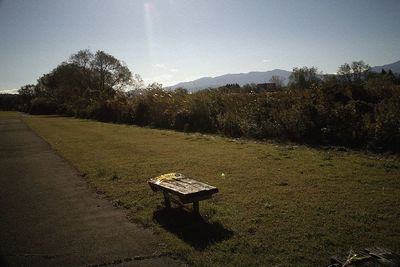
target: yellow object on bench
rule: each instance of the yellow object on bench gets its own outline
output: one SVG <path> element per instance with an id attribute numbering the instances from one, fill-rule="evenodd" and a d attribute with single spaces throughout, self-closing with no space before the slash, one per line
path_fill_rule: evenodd
<path id="1" fill-rule="evenodd" d="M 188 178 L 183 175 L 179 173 L 170 173 L 161 175 L 151 179 L 147 182 L 153 191 L 162 191 L 164 195 L 165 204 L 167 208 L 171 207 L 170 200 L 170 194 L 177 196 L 181 204 L 193 203 L 193 209 L 195 213 L 199 213 L 199 201 L 211 198 L 213 194 L 218 192 L 217 188 L 213 186 Z"/>
<path id="2" fill-rule="evenodd" d="M 169 174 L 165 174 L 155 177 L 154 180 L 160 181 L 158 182 L 164 181 L 176 179 L 180 179 L 185 178 L 182 174 L 178 173 L 167 173 Z"/>

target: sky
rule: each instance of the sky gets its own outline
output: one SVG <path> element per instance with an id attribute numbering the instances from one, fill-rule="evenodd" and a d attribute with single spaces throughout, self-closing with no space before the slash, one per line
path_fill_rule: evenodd
<path id="1" fill-rule="evenodd" d="M 0 91 L 10 92 L 24 85 L 33 83 L 44 74 L 49 72 L 71 55 L 82 49 L 102 50 L 125 62 L 133 73 L 140 75 L 146 83 L 158 82 L 166 86 L 206 76 L 212 77 L 224 74 L 279 69 L 290 70 L 294 67 L 314 66 L 324 73 L 335 73 L 341 64 L 361 59 L 372 66 L 388 64 L 400 60 L 400 0 L 394 0 L 242 0 L 108 0 L 0 0 Z"/>

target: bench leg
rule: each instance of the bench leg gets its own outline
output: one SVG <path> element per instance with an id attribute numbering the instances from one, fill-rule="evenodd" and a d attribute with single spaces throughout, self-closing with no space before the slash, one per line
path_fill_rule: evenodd
<path id="1" fill-rule="evenodd" d="M 199 214 L 199 201 L 194 201 L 193 204 L 193 211 L 195 214 Z"/>
<path id="2" fill-rule="evenodd" d="M 166 208 L 171 208 L 171 203 L 168 193 L 164 191 L 163 193 L 164 197 L 164 201 Z"/>

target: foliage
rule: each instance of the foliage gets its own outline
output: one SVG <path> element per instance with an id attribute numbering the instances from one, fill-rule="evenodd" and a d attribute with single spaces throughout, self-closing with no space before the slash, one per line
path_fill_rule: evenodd
<path id="1" fill-rule="evenodd" d="M 320 81 L 318 69 L 314 67 L 309 68 L 307 67 L 303 67 L 301 68 L 293 68 L 292 74 L 289 77 L 289 85 L 291 88 L 300 89 L 307 89 L 314 85 L 318 84 Z"/>
<path id="2" fill-rule="evenodd" d="M 284 85 L 285 78 L 278 75 L 273 75 L 270 79 L 269 81 L 270 83 L 274 83 L 277 89 L 278 88 L 282 88 Z"/>
<path id="3" fill-rule="evenodd" d="M 59 65 L 49 73 L 39 78 L 36 85 L 27 85 L 20 88 L 19 92 L 26 106 L 30 107 L 34 98 L 38 97 L 50 99 L 57 106 L 56 111 L 67 115 L 73 115 L 78 117 L 93 118 L 101 120 L 114 121 L 115 116 L 108 114 L 110 109 L 115 111 L 115 99 L 121 100 L 118 92 L 122 92 L 134 85 L 136 81 L 140 83 L 142 79 L 137 75 L 133 76 L 127 66 L 114 57 L 102 51 L 98 51 L 94 54 L 87 50 L 81 50 L 74 54 L 66 61 Z M 113 108 L 109 107 L 113 104 Z"/>
<path id="4" fill-rule="evenodd" d="M 355 82 L 359 83 L 365 80 L 369 70 L 370 70 L 370 66 L 363 61 L 362 60 L 360 61 L 355 61 L 350 64 L 346 63 L 340 66 L 337 73 L 338 75 L 342 80 L 342 81 L 346 83 Z"/>
<path id="5" fill-rule="evenodd" d="M 379 81 L 380 77 L 374 77 L 375 81 L 369 80 L 364 84 L 355 83 L 342 84 L 341 81 L 332 79 L 310 84 L 308 89 L 293 88 L 275 92 L 256 92 L 239 87 L 233 87 L 232 92 L 226 87 L 200 91 L 192 94 L 166 91 L 161 89 L 144 91 L 141 95 L 131 98 L 135 104 L 134 115 L 136 124 L 177 130 L 218 133 L 232 137 L 241 137 L 261 139 L 270 138 L 319 145 L 336 145 L 379 150 L 399 151 L 399 135 L 400 124 L 395 114 L 399 114 L 399 107 L 400 87 L 387 79 L 384 83 Z"/>
<path id="6" fill-rule="evenodd" d="M 0 94 L 0 110 L 3 111 L 7 111 L 14 110 L 17 108 L 20 98 L 18 95 L 14 94 Z"/>
<path id="7" fill-rule="evenodd" d="M 39 115 L 46 115 L 53 114 L 56 112 L 57 108 L 57 106 L 55 102 L 51 99 L 43 97 L 37 97 L 33 99 L 32 102 L 29 112 L 32 114 Z"/>
<path id="8" fill-rule="evenodd" d="M 399 114 L 400 78 L 390 71 L 378 73 L 369 72 L 370 67 L 362 61 L 346 63 L 339 67 L 337 75 L 323 75 L 314 67 L 294 68 L 287 87 L 283 87 L 283 80 L 275 75 L 271 80 L 276 86 L 275 90 L 266 89 L 262 84 L 250 84 L 242 86 L 235 84 L 228 84 L 215 89 L 207 89 L 192 93 L 182 88 L 172 91 L 163 89 L 161 84 L 154 83 L 145 87 L 139 75 L 133 76 L 127 67 L 114 57 L 102 51 L 93 54 L 88 50 L 81 50 L 50 72 L 39 79 L 37 84 L 24 86 L 19 91 L 21 101 L 18 105 L 20 110 L 36 113 L 46 113 L 55 112 L 66 115 L 112 122 L 179 130 L 177 131 L 216 133 L 237 138 L 274 139 L 319 145 L 335 145 L 371 149 L 378 151 L 399 151 L 400 122 L 396 115 Z"/>

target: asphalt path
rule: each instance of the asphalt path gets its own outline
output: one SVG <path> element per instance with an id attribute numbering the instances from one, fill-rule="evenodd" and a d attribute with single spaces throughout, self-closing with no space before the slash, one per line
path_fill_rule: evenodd
<path id="1" fill-rule="evenodd" d="M 123 210 L 114 207 L 112 203 L 91 189 L 75 169 L 56 153 L 49 145 L 18 119 L 0 119 L 0 266 L 181 266 L 185 264 L 167 254 L 165 246 L 150 230 L 129 222 Z"/>

